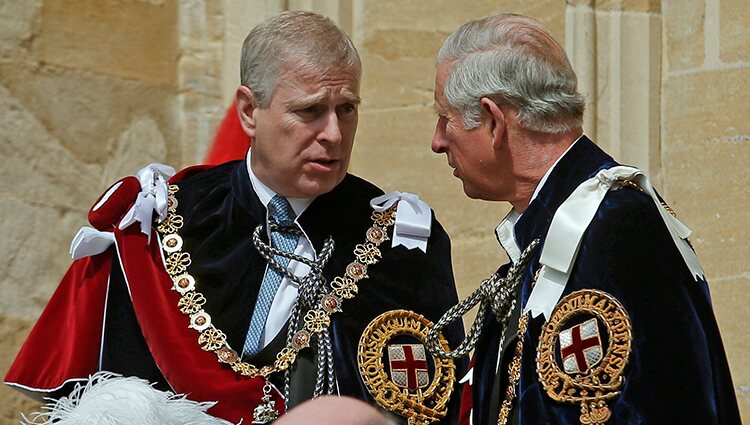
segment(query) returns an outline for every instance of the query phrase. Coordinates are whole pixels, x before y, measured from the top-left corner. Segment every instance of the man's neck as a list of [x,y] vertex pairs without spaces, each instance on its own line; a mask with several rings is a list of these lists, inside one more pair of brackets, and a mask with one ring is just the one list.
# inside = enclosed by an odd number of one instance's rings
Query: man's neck
[[[252,147],[248,152],[246,159],[246,165],[252,186],[261,203],[266,207],[270,201],[277,193],[264,183],[253,171],[251,163],[251,157]],[[315,198],[298,198],[286,197],[298,218],[303,213]]]
[[518,156],[519,165],[516,179],[517,183],[516,198],[510,202],[516,211],[523,213],[534,198],[554,166],[560,159],[582,135],[582,130],[578,128],[561,134],[549,134],[525,131],[524,137],[522,141],[524,148]]

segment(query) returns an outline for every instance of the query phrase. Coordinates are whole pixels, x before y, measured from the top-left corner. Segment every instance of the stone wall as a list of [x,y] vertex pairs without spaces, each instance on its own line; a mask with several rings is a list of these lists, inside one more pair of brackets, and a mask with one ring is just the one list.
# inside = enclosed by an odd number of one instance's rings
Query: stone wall
[[691,7],[685,7],[683,1],[663,1],[663,68],[661,97],[662,125],[661,159],[664,179],[664,194],[681,217],[694,231],[692,238],[693,246],[700,256],[710,284],[713,303],[727,353],[744,421],[750,422],[750,335],[746,327],[750,319],[750,265],[747,260],[750,256],[750,187],[745,183],[750,177],[750,89],[750,12],[746,1],[707,0],[690,2]]
[[[205,0],[13,0],[0,2],[0,175],[4,184],[0,190],[0,292],[0,374],[4,374],[69,262],[65,249],[93,201],[109,183],[153,160],[181,166],[199,161],[236,88],[239,45],[248,29],[264,18],[285,9],[308,8],[331,16],[350,32],[363,58],[362,107],[352,171],[388,190],[414,191],[431,204],[453,240],[453,267],[463,296],[505,260],[491,232],[511,206],[467,199],[441,156],[431,153],[429,146],[436,120],[431,108],[435,55],[444,38],[465,21],[501,11],[521,12],[541,20],[567,48],[589,102],[585,129],[620,160],[648,169],[681,219],[695,231],[692,240],[706,270],[745,420],[750,419],[750,338],[742,327],[749,321],[750,277],[748,231],[750,136],[747,82],[750,78],[750,17],[744,0],[581,0],[429,1],[387,0]],[[35,405],[11,390],[0,387],[0,423],[17,423],[19,410],[30,411]]]
[[[175,120],[177,38],[176,3],[172,0],[129,1],[69,0],[0,1],[0,179],[3,183],[0,192],[0,293],[0,372],[4,375],[25,337],[68,265],[67,247],[77,228],[86,223],[86,214],[92,203],[109,183],[151,161],[178,162],[180,155]],[[20,409],[28,410],[32,404],[5,386],[0,391],[0,423],[18,423]]]

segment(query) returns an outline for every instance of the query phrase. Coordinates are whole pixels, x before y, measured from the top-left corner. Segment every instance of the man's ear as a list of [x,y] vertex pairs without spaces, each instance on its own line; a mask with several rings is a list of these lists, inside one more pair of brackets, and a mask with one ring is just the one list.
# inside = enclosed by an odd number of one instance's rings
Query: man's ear
[[507,127],[505,114],[501,108],[492,100],[484,96],[480,101],[486,115],[488,121],[489,129],[492,135],[492,140],[491,142],[493,149],[498,150],[502,145]]
[[239,116],[240,123],[243,130],[251,139],[255,138],[256,119],[255,119],[253,114],[258,108],[258,103],[251,89],[246,86],[242,85],[238,87],[236,94],[236,105]]

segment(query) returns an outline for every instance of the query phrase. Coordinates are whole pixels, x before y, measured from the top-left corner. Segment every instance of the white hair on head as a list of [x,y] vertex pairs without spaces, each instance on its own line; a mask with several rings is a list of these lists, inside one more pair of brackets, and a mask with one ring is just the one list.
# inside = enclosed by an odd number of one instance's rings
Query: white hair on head
[[361,60],[351,40],[345,32],[329,18],[315,13],[304,11],[288,11],[267,19],[251,30],[243,43],[241,61],[241,84],[250,88],[261,107],[267,107],[276,84],[283,73],[292,68],[311,73],[322,73],[332,70],[349,70],[354,71],[358,80],[361,74]]
[[586,100],[577,90],[577,78],[562,47],[547,29],[533,19],[513,14],[500,14],[464,24],[445,41],[437,57],[436,64],[448,63],[450,67],[444,88],[444,96],[447,104],[461,115],[465,127],[469,129],[477,127],[483,110],[480,100],[486,96],[501,105],[508,105],[516,109],[521,126],[527,129],[547,133],[561,133],[581,125]]

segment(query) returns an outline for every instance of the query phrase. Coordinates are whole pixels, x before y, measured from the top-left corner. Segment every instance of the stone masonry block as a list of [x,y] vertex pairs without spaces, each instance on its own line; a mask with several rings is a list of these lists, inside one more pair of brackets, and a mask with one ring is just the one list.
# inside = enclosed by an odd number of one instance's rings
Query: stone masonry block
[[664,40],[664,53],[666,57],[666,73],[699,67],[703,64],[705,55],[704,50],[705,46],[704,35],[705,13],[705,1],[701,0],[686,2],[679,0],[665,0],[663,4]]
[[750,301],[750,280],[746,277],[738,277],[733,279],[723,280],[719,282],[709,282],[714,310],[718,324],[722,333],[724,346],[729,363],[741,413],[745,422],[750,418],[750,366],[747,361],[747,354],[750,350],[750,335],[747,331],[747,324],[750,319],[750,312],[746,307]]
[[[224,36],[225,23],[223,14],[225,11],[225,1],[221,0],[184,1],[176,0],[168,0],[179,4],[175,7],[178,11],[178,18],[179,22],[176,26],[179,33],[180,50],[194,51],[198,51],[206,49],[208,43],[221,43]],[[242,2],[246,7],[251,6],[246,2]]]
[[750,177],[746,159],[750,156],[750,124],[747,120],[745,105],[750,104],[750,94],[745,90],[738,90],[750,76],[747,68],[694,74],[668,79],[663,88],[663,129],[662,149],[664,184],[663,193],[686,224],[694,230],[692,240],[710,277],[726,277],[750,272],[747,262],[737,260],[750,257],[750,249],[746,242],[750,236],[750,230],[747,226],[747,211],[750,206],[750,190],[745,183]]
[[0,190],[0,232],[4,235],[0,250],[0,269],[4,270],[0,278],[0,288],[6,296],[0,298],[0,311],[22,317],[34,317],[45,304],[69,264],[68,247],[77,229],[86,223],[86,214],[97,197],[112,183],[124,175],[132,175],[147,163],[157,161],[163,162],[166,149],[164,139],[153,120],[146,118],[137,119],[116,139],[115,148],[106,162],[91,164],[81,160],[47,132],[40,120],[6,89],[0,86],[0,180],[14,183],[5,185]]
[[719,134],[714,138],[698,142],[678,141],[679,146],[671,147],[665,158],[665,183],[667,190],[666,198],[685,224],[693,230],[691,240],[709,277],[724,277],[750,272],[747,262],[738,260],[750,257],[750,248],[747,244],[750,234],[747,224],[750,192],[745,182],[750,178],[746,158],[750,157],[750,133],[737,133],[733,131]]
[[419,30],[397,29],[386,29],[374,31],[361,48],[371,54],[382,57],[388,61],[392,61],[404,58],[424,58],[433,60],[440,47],[450,33],[444,32]]
[[[7,316],[6,314],[0,314],[0,376],[4,377],[7,371],[21,347],[26,337],[30,331],[34,322],[33,320],[21,320]],[[6,425],[17,424],[21,421],[20,413],[23,412],[27,414],[39,410],[39,403],[35,402],[18,392],[5,385],[0,385],[0,424]]]
[[661,0],[586,0],[574,1],[568,0],[569,3],[595,3],[595,8],[600,11],[607,10],[633,12],[640,12],[659,13],[661,10]]
[[125,78],[141,80],[154,84],[174,84],[176,76],[175,59],[178,55],[176,26],[177,18],[176,0],[147,1],[105,0],[47,0],[43,2],[42,17],[42,28],[39,39],[42,60],[47,63]]
[[406,58],[393,61],[389,61],[381,57],[373,55],[367,52],[361,54],[363,65],[363,73],[360,91],[360,95],[363,100],[363,108],[371,111],[389,108],[397,108],[414,106],[431,107],[433,100],[434,76],[435,72],[434,57],[426,58]]
[[[101,182],[101,191],[124,176],[133,175],[143,167],[152,162],[166,162],[167,145],[157,123],[151,117],[135,117],[129,127],[117,137],[114,152],[103,165]],[[177,169],[181,168],[179,164],[167,164]]]
[[455,3],[439,1],[430,3],[397,1],[365,2],[362,23],[361,39],[354,38],[363,60],[362,96],[367,107],[375,109],[395,107],[432,105],[435,67],[434,61],[440,47],[447,36],[467,21],[500,12],[510,12],[521,13],[538,18],[551,29],[560,42],[564,43],[564,19],[565,5],[558,2],[510,2],[500,9],[492,2],[475,2],[472,8],[457,8]]
[[[100,75],[75,72],[68,69],[53,67],[38,68],[29,66],[0,66],[0,84],[4,84],[12,95],[18,99],[40,122],[42,127],[83,163],[103,163],[115,153],[117,137],[129,127],[136,117],[149,117],[157,123],[160,131],[171,144],[166,153],[176,156],[176,135],[173,112],[174,91],[171,87],[150,85],[134,80],[126,80]],[[176,161],[172,157],[152,159],[160,161]],[[151,142],[144,140],[143,145]]]
[[510,209],[508,204],[470,200],[463,192],[460,181],[453,176],[444,156],[433,153],[430,148],[430,141],[434,130],[435,116],[428,108],[409,108],[398,110],[378,111],[361,113],[359,131],[355,144],[351,167],[352,172],[373,182],[386,192],[396,190],[416,193],[434,209],[436,216],[451,237],[453,250],[454,270],[461,298],[468,295],[501,264],[508,262],[494,238],[494,228]]
[[[539,20],[550,29],[560,42],[564,44],[565,28],[564,18],[565,10],[565,3],[555,0],[543,0],[531,2],[523,0],[516,0],[504,1],[501,7],[496,1],[486,0],[471,2],[471,7],[463,7],[455,2],[447,0],[440,0],[428,2],[419,2],[404,0],[386,0],[377,2],[371,1],[364,2],[361,24],[365,40],[354,40],[358,45],[372,37],[376,33],[383,30],[434,31],[450,34],[463,24],[468,21],[499,13],[507,12],[524,14]],[[437,50],[432,53],[433,57],[437,54]]]
[[38,34],[40,28],[42,0],[30,0],[28,1],[4,1],[0,3],[0,57],[5,58],[16,58],[25,56],[28,52],[34,39]]
[[739,61],[750,61],[750,25],[750,9],[747,2],[742,0],[725,0],[720,2],[720,57],[723,63],[731,63]]
[[750,102],[750,91],[742,89],[750,78],[750,69],[745,68],[706,72],[667,78],[662,87],[662,99],[664,130],[669,138],[683,144],[688,141],[696,141],[715,137],[726,129],[733,128],[741,129],[743,125],[748,125],[746,105]]
[[466,21],[499,12],[496,2],[485,0],[473,2],[471,8],[461,7],[454,2],[447,0],[440,0],[428,2],[419,2],[404,0],[384,0],[382,1],[365,1],[363,8],[363,28],[366,34],[385,29],[399,29],[453,31]]

